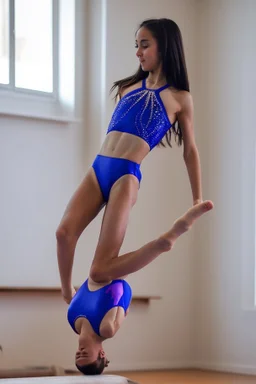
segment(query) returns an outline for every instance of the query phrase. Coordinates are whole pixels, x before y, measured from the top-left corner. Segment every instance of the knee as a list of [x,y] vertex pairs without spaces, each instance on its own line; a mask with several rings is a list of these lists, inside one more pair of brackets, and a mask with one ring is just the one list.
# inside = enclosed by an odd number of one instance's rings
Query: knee
[[55,233],[56,237],[58,243],[65,243],[70,239],[73,237],[70,230],[67,226],[60,224]]
[[90,270],[89,276],[93,281],[98,283],[99,281],[101,272],[100,272],[99,268],[97,268],[94,266],[92,266]]
[[89,275],[92,280],[97,283],[103,283],[112,279],[106,275],[106,269],[98,266],[94,264],[92,264]]

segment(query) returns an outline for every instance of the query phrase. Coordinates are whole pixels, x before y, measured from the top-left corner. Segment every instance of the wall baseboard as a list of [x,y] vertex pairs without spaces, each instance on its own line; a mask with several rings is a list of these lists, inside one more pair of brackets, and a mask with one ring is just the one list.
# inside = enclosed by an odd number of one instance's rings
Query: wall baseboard
[[195,362],[188,365],[195,369],[208,370],[222,372],[240,374],[256,375],[256,364],[255,366],[251,365],[247,365],[237,364],[228,363],[208,362],[210,363],[204,362]]

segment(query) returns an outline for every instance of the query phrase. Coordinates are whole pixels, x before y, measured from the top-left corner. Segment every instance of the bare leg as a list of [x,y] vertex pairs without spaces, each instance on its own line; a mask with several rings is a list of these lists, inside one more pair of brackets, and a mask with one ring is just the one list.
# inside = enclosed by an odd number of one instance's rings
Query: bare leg
[[103,262],[107,262],[118,256],[122,245],[128,223],[131,210],[137,200],[138,190],[138,181],[136,177],[132,175],[124,175],[114,184],[111,190],[110,197],[104,213],[99,239],[94,256],[93,263],[101,264]]
[[195,221],[205,213],[212,209],[214,204],[210,201],[206,201],[202,203],[195,206],[191,208],[181,217],[175,221],[170,231],[161,236],[161,238],[166,240],[169,247],[171,248],[174,243],[178,237],[189,230],[192,226]]
[[[113,257],[110,259],[105,256],[105,258],[101,258],[101,263],[95,263],[91,269],[91,277],[93,280],[98,282],[107,281],[129,274],[133,273],[141,269],[151,262],[161,254],[172,249],[173,246],[178,237],[190,229],[193,223],[201,216],[213,208],[212,202],[207,201],[193,207],[189,210],[173,224],[171,230],[164,234],[154,241],[148,243],[136,251],[130,252],[118,257]],[[111,238],[111,233],[108,234]]]
[[103,205],[103,198],[93,169],[91,168],[75,193],[71,199],[65,211],[64,215],[56,232],[58,261],[63,295],[66,301],[70,301],[72,294],[72,289],[71,278],[74,255],[77,242],[80,236],[84,230],[100,211]]

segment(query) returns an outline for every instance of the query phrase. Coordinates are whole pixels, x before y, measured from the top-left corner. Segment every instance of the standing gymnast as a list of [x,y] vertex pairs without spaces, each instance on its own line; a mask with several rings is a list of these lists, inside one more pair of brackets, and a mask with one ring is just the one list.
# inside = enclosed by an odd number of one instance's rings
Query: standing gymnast
[[[109,125],[104,143],[82,182],[68,204],[56,233],[58,261],[63,297],[69,305],[68,319],[75,332],[79,334],[79,346],[76,356],[76,364],[79,370],[85,374],[100,374],[108,362],[102,348],[102,342],[116,333],[127,313],[131,298],[131,288],[122,277],[135,272],[147,265],[162,253],[170,250],[178,237],[190,228],[195,219],[214,207],[211,201],[202,202],[201,173],[199,155],[195,141],[193,123],[193,101],[190,93],[181,33],[176,23],[168,19],[151,19],[141,23],[136,33],[136,54],[140,63],[139,68],[134,75],[114,83],[112,90],[117,89],[116,96],[118,102]],[[183,156],[188,173],[192,194],[193,206],[184,216],[177,220],[169,231],[135,251],[119,256],[119,252],[123,242],[131,210],[136,201],[141,178],[140,165],[149,152],[157,145],[165,145],[163,138],[170,147],[172,132],[179,145],[183,144]],[[74,255],[77,242],[82,233],[104,206],[105,208],[98,242],[93,258],[88,278],[76,294],[72,283],[72,271]]]

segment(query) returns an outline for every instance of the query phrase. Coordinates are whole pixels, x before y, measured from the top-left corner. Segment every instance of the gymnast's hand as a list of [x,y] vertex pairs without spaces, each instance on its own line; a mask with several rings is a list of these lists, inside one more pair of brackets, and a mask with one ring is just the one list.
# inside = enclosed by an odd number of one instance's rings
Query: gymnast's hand
[[72,286],[71,288],[67,290],[68,289],[62,289],[62,295],[64,299],[64,300],[67,304],[71,304],[70,303],[72,299],[76,293],[76,291],[74,287]]

